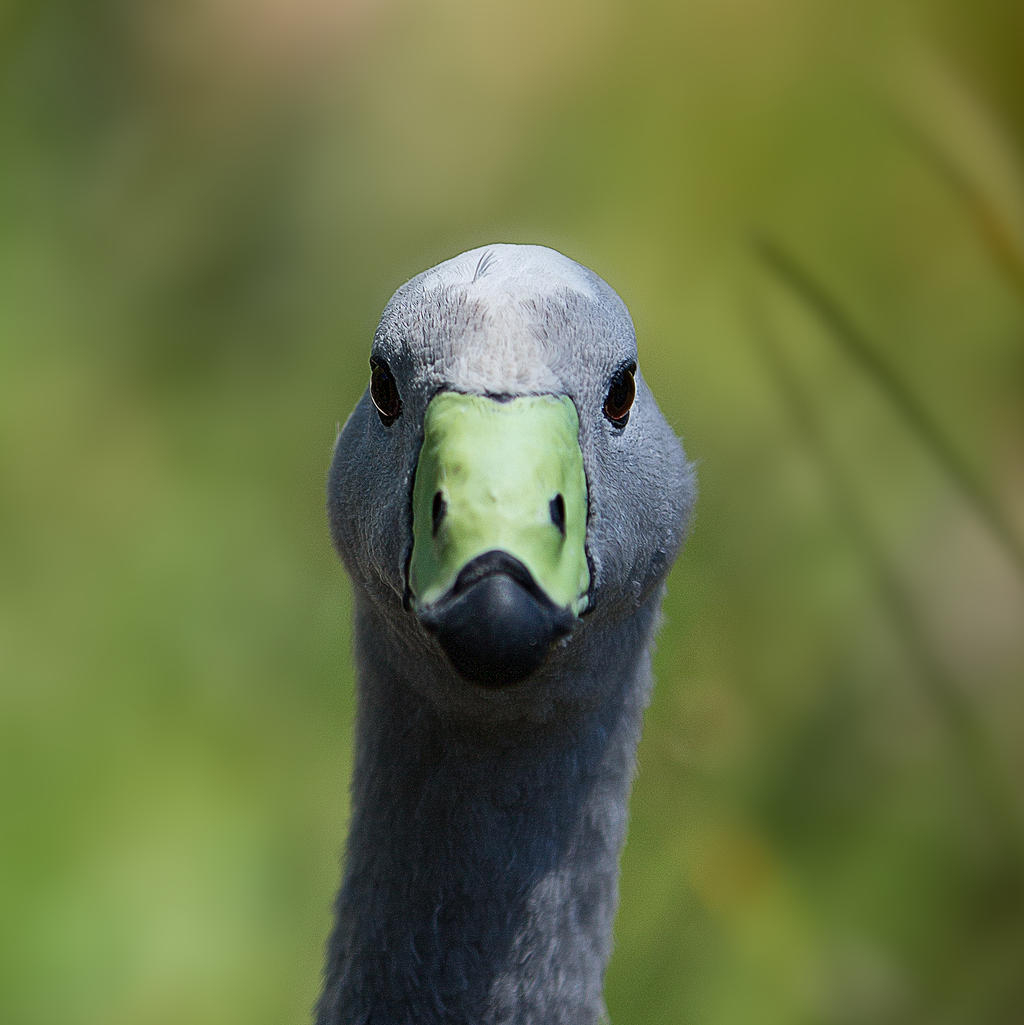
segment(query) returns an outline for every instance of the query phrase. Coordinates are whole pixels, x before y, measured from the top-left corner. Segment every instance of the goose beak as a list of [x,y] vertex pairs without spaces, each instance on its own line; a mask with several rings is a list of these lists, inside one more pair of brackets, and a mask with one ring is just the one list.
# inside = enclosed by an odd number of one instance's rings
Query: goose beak
[[418,461],[413,492],[413,542],[408,578],[412,606],[425,630],[435,635],[456,671],[471,682],[495,687],[525,679],[541,665],[555,641],[568,634],[586,606],[590,575],[586,554],[587,486],[579,440],[579,420],[574,404],[567,396],[526,396],[506,400],[442,391],[429,403],[424,420],[424,438]]

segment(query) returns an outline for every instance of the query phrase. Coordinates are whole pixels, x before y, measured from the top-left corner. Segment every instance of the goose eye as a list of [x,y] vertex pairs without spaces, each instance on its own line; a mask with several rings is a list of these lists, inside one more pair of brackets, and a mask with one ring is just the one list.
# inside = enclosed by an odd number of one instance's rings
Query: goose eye
[[635,362],[620,368],[611,379],[603,410],[605,416],[616,428],[623,428],[628,421],[631,408],[634,401],[636,392],[634,375],[636,368]]
[[384,363],[371,359],[371,373],[370,396],[384,426],[389,426],[400,414],[402,406],[395,380],[390,370]]

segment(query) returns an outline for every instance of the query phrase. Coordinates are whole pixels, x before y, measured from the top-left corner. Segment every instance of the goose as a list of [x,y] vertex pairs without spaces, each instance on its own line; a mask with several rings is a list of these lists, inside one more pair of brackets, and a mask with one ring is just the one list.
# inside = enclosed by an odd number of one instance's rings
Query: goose
[[372,343],[369,385],[337,437],[327,483],[331,538],[352,580],[357,697],[350,830],[316,1018],[318,1025],[589,1025],[607,1020],[602,991],[617,898],[618,869],[641,722],[651,687],[650,654],[667,573],[684,539],[695,495],[694,471],[638,369],[635,330],[625,304],[604,280],[571,259],[546,247],[495,244],[451,258],[402,285],[386,305]]

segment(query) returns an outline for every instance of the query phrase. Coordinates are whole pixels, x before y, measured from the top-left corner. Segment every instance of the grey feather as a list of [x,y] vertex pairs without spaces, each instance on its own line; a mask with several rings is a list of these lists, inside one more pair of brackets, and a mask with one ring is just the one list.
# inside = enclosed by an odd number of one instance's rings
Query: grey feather
[[[610,377],[622,363],[636,359],[636,338],[626,306],[603,280],[567,258],[543,247],[493,245],[461,255],[407,282],[388,303],[372,344],[394,373],[403,403],[402,417],[384,429],[365,393],[338,438],[327,487],[331,536],[353,580],[359,684],[351,828],[317,1022],[327,1025],[593,1025],[603,1017],[602,987],[617,896],[618,863],[641,723],[651,684],[649,655],[666,575],[684,537],[695,495],[694,472],[638,370],[636,401],[626,429],[616,431],[601,412]],[[500,690],[475,687],[455,675],[438,645],[403,606],[410,537],[410,497],[426,405],[441,388],[498,395],[553,393],[569,395],[577,408],[589,496],[587,551],[591,566],[593,607],[530,679]]]

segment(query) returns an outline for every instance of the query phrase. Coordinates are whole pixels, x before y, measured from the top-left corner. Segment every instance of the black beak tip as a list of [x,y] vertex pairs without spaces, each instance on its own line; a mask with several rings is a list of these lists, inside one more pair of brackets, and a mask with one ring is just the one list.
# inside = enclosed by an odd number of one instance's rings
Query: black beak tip
[[573,620],[572,614],[538,597],[510,575],[498,572],[486,575],[440,602],[438,606],[421,612],[420,619],[426,629],[435,635],[456,671],[467,680],[488,687],[498,687],[518,682],[529,676],[541,665],[554,642],[570,632]]

